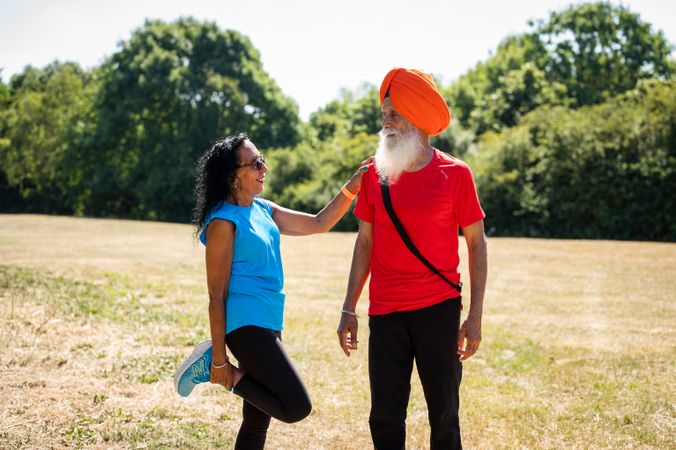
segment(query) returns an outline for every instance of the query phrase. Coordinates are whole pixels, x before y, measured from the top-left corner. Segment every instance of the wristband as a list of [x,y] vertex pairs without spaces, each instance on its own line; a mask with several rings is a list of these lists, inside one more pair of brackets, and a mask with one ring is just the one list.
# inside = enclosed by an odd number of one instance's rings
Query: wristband
[[229,365],[229,361],[226,357],[226,360],[224,364],[220,365],[216,365],[212,362],[211,361],[211,366],[214,368],[218,369],[223,368]]
[[341,191],[346,198],[351,201],[355,198],[357,194],[352,193],[349,189],[348,190],[344,184],[341,188]]
[[359,317],[356,313],[356,312],[351,311],[344,309],[341,312],[345,314],[346,314],[356,317],[354,318],[359,318]]

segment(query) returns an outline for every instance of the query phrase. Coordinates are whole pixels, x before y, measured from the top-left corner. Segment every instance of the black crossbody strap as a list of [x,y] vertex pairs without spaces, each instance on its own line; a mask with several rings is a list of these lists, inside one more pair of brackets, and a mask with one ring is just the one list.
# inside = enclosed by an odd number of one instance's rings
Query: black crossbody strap
[[385,207],[394,225],[403,241],[411,252],[430,270],[441,278],[460,293],[462,289],[462,283],[455,284],[447,278],[431,263],[423,256],[414,244],[396,215],[392,205],[389,189],[389,185],[387,179],[381,179],[381,190]]

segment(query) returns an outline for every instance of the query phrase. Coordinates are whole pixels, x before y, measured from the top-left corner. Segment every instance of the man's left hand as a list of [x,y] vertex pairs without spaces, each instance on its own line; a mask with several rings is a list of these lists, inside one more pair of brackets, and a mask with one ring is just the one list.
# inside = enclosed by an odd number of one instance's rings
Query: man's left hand
[[462,324],[459,330],[457,344],[461,362],[466,360],[475,354],[478,350],[481,340],[481,319],[470,315]]

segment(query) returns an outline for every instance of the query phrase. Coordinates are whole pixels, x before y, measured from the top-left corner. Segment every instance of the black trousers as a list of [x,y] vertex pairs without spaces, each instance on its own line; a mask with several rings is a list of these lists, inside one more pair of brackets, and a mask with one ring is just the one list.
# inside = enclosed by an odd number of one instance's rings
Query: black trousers
[[415,360],[428,408],[428,416],[431,428],[430,449],[462,449],[458,415],[459,403],[459,390],[462,374],[462,364],[457,353],[457,338],[460,321],[461,298],[455,298],[417,310],[370,316],[369,323],[370,332],[368,361],[371,392],[371,408],[369,424],[375,449],[405,449],[406,416],[411,386],[410,382],[414,360]]
[[298,422],[311,413],[311,404],[308,392],[282,345],[280,332],[254,326],[245,326],[228,333],[226,337],[227,345],[238,361],[245,374],[232,391],[243,398],[243,419],[235,445],[235,449],[263,449],[271,417],[287,423]]

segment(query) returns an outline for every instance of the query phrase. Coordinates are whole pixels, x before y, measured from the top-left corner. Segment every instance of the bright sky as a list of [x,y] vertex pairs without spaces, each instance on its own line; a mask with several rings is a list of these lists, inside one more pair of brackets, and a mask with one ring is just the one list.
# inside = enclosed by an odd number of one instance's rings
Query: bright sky
[[[77,62],[86,68],[100,64],[103,59],[116,51],[118,42],[129,38],[133,30],[141,26],[146,18],[170,21],[182,16],[191,16],[201,20],[215,21],[221,28],[234,29],[249,37],[260,53],[265,70],[274,78],[283,91],[299,104],[301,117],[306,120],[310,113],[337,97],[341,87],[354,88],[366,81],[378,86],[387,71],[394,66],[414,67],[436,74],[445,85],[488,56],[507,35],[526,31],[528,19],[547,18],[550,11],[563,9],[572,2],[557,0],[389,0],[191,0],[124,0],[110,1],[76,0],[0,0],[0,65],[4,82],[28,65],[42,67],[55,60]],[[676,2],[672,0],[623,0],[623,4],[664,33],[671,44],[676,43]]]

